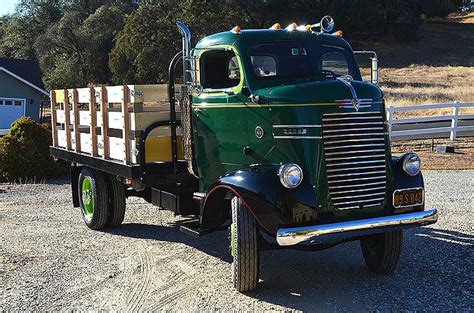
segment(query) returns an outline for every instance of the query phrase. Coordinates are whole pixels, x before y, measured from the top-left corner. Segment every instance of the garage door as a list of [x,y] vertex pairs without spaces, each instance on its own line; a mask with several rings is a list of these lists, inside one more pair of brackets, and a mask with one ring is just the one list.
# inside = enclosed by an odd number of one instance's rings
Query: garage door
[[26,103],[25,99],[5,98],[0,98],[0,129],[9,129],[12,123],[17,119],[25,115],[25,107]]

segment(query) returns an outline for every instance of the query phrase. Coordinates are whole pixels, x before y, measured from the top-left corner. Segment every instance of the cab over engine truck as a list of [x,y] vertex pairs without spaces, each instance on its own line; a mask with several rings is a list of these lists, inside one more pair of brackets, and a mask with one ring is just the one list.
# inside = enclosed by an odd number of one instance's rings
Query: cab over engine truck
[[[424,187],[419,158],[414,152],[397,157],[391,155],[383,93],[377,85],[377,57],[372,51],[372,82],[363,82],[352,47],[342,37],[341,31],[332,33],[334,23],[331,17],[324,17],[319,24],[304,26],[292,24],[283,29],[278,23],[269,29],[241,30],[238,26],[229,31],[208,36],[192,47],[190,30],[183,23],[177,22],[183,41],[183,48],[169,64],[168,102],[157,102],[159,85],[132,85],[58,90],[52,92],[53,145],[50,152],[53,156],[70,162],[73,205],[80,208],[86,225],[96,230],[120,225],[123,221],[127,196],[138,196],[159,207],[193,219],[181,224],[180,231],[199,237],[224,228],[230,231],[230,250],[233,257],[232,275],[234,287],[241,292],[256,290],[259,278],[259,253],[264,250],[282,248],[321,250],[349,241],[358,240],[368,269],[373,273],[390,274],[395,270],[401,250],[403,229],[435,223],[439,217],[436,209],[425,210]],[[175,73],[181,63],[185,82],[175,93]]]

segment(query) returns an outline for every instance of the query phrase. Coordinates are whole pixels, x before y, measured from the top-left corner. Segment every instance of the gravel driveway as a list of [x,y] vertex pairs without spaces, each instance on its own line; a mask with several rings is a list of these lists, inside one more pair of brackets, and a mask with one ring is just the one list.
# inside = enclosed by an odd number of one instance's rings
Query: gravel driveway
[[224,230],[197,240],[179,232],[179,223],[184,220],[176,218],[168,211],[161,211],[137,198],[128,199],[126,217],[123,227],[111,231],[97,232],[89,230],[82,222],[79,210],[72,208],[68,184],[60,181],[44,185],[0,185],[0,311],[77,309],[82,310],[151,310],[155,309],[194,310],[273,310],[297,309],[302,310],[339,311],[343,310],[358,311],[378,310],[387,311],[413,310],[432,311],[474,311],[474,259],[474,171],[459,172],[425,172],[427,207],[439,207],[440,219],[436,225],[406,231],[403,252],[397,271],[391,276],[374,276],[367,271],[361,255],[358,242],[346,243],[331,249],[318,252],[306,252],[287,250],[262,252],[261,257],[261,280],[258,291],[244,295],[233,290],[230,276],[231,260],[228,253],[227,234]]

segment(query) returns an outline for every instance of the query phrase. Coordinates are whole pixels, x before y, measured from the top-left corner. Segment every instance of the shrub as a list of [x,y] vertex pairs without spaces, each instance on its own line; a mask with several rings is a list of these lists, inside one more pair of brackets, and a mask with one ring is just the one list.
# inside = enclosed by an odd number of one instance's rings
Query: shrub
[[13,181],[20,179],[38,180],[63,174],[66,168],[63,164],[55,163],[49,152],[49,147],[51,143],[51,131],[47,124],[40,125],[36,123],[29,117],[22,117],[13,123],[9,133],[0,139],[0,177],[9,181]]

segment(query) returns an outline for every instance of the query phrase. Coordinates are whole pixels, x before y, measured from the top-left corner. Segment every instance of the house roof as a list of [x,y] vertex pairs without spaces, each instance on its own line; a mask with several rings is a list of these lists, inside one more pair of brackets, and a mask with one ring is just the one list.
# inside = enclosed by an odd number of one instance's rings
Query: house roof
[[42,80],[42,75],[38,63],[34,61],[30,60],[22,60],[14,59],[0,58],[0,70],[10,75],[44,94],[48,95],[47,91],[44,90],[44,86]]

